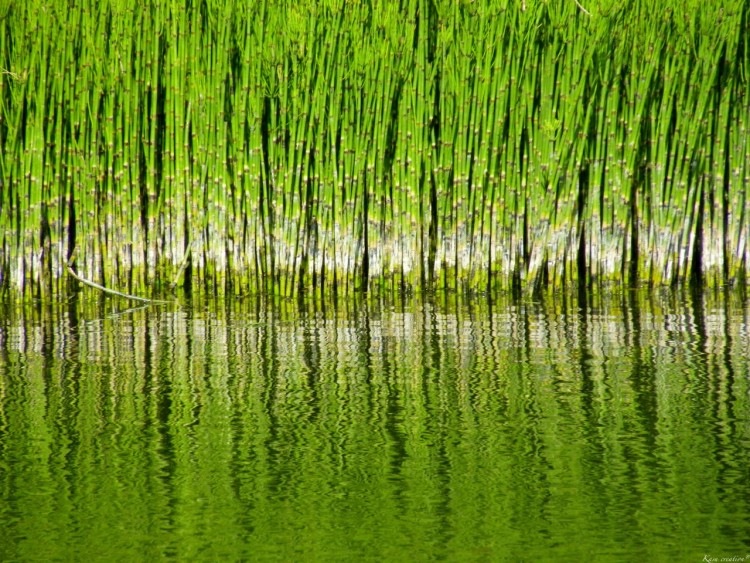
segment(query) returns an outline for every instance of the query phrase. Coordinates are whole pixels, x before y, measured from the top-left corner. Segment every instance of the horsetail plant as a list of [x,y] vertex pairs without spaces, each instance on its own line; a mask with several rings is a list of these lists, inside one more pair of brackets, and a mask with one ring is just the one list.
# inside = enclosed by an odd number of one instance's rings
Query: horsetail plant
[[583,4],[564,0],[513,2],[426,0],[359,2],[340,1],[283,3],[242,0],[184,4],[148,2],[138,10],[124,0],[70,4],[58,0],[35,0],[5,6],[0,34],[0,286],[28,295],[62,290],[70,257],[77,276],[130,293],[160,292],[177,285],[219,293],[269,292],[287,296],[304,291],[538,290],[566,286],[597,287],[603,284],[746,283],[750,262],[750,148],[746,139],[750,124],[748,10],[747,0],[725,0],[710,6],[666,0],[638,0],[622,6],[599,0]]

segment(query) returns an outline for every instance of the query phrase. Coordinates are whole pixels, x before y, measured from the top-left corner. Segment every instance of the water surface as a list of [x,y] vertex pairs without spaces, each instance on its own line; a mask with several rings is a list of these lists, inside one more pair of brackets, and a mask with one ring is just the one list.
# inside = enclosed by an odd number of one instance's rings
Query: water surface
[[586,307],[557,295],[540,301],[457,302],[448,298],[393,303],[228,301],[128,310],[118,301],[6,306],[0,312],[0,560],[138,560],[505,561],[702,561],[706,557],[746,557],[750,552],[750,328],[748,303],[737,295],[633,294],[594,299]]

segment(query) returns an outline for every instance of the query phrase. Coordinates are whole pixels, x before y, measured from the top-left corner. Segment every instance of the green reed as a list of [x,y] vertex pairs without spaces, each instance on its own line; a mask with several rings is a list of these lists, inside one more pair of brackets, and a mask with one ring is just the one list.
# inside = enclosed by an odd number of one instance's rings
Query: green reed
[[34,294],[61,289],[69,259],[82,277],[128,292],[161,292],[179,285],[217,293],[271,292],[287,296],[301,291],[524,290],[606,284],[745,283],[750,265],[750,148],[746,139],[750,124],[748,2],[724,0],[718,5],[642,0],[623,5],[602,0],[577,2],[334,1],[293,3],[245,0],[135,5],[124,0],[97,3],[38,0],[3,7],[0,34],[0,183],[0,286]]

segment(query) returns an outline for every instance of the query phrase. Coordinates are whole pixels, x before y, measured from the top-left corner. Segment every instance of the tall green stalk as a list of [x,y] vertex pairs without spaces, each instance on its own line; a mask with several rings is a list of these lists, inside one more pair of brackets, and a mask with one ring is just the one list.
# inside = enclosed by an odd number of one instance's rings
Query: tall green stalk
[[750,124],[747,93],[750,62],[747,0],[713,3],[640,0],[631,3],[546,1],[505,2],[433,0],[283,3],[230,0],[194,3],[147,2],[137,9],[124,0],[72,4],[58,0],[5,4],[0,22],[0,230],[0,286],[31,295],[64,290],[68,258],[82,276],[130,293],[161,292],[178,285],[218,294],[268,292],[288,296],[314,288],[319,292],[457,290],[470,292],[598,287],[604,284],[745,283],[750,268],[747,128]]

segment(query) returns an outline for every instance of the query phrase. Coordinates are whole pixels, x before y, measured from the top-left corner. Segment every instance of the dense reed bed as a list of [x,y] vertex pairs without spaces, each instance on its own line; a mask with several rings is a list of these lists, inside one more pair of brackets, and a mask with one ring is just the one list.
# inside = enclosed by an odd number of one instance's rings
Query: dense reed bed
[[641,0],[618,2],[448,0],[275,2],[242,0],[159,2],[35,0],[0,7],[0,288],[34,294],[60,290],[66,282],[65,264],[70,262],[81,276],[121,290],[159,292],[178,285],[225,293],[421,289],[526,290],[607,284],[746,283],[750,262],[750,170],[748,73],[750,69],[749,2],[726,0],[714,3]]

